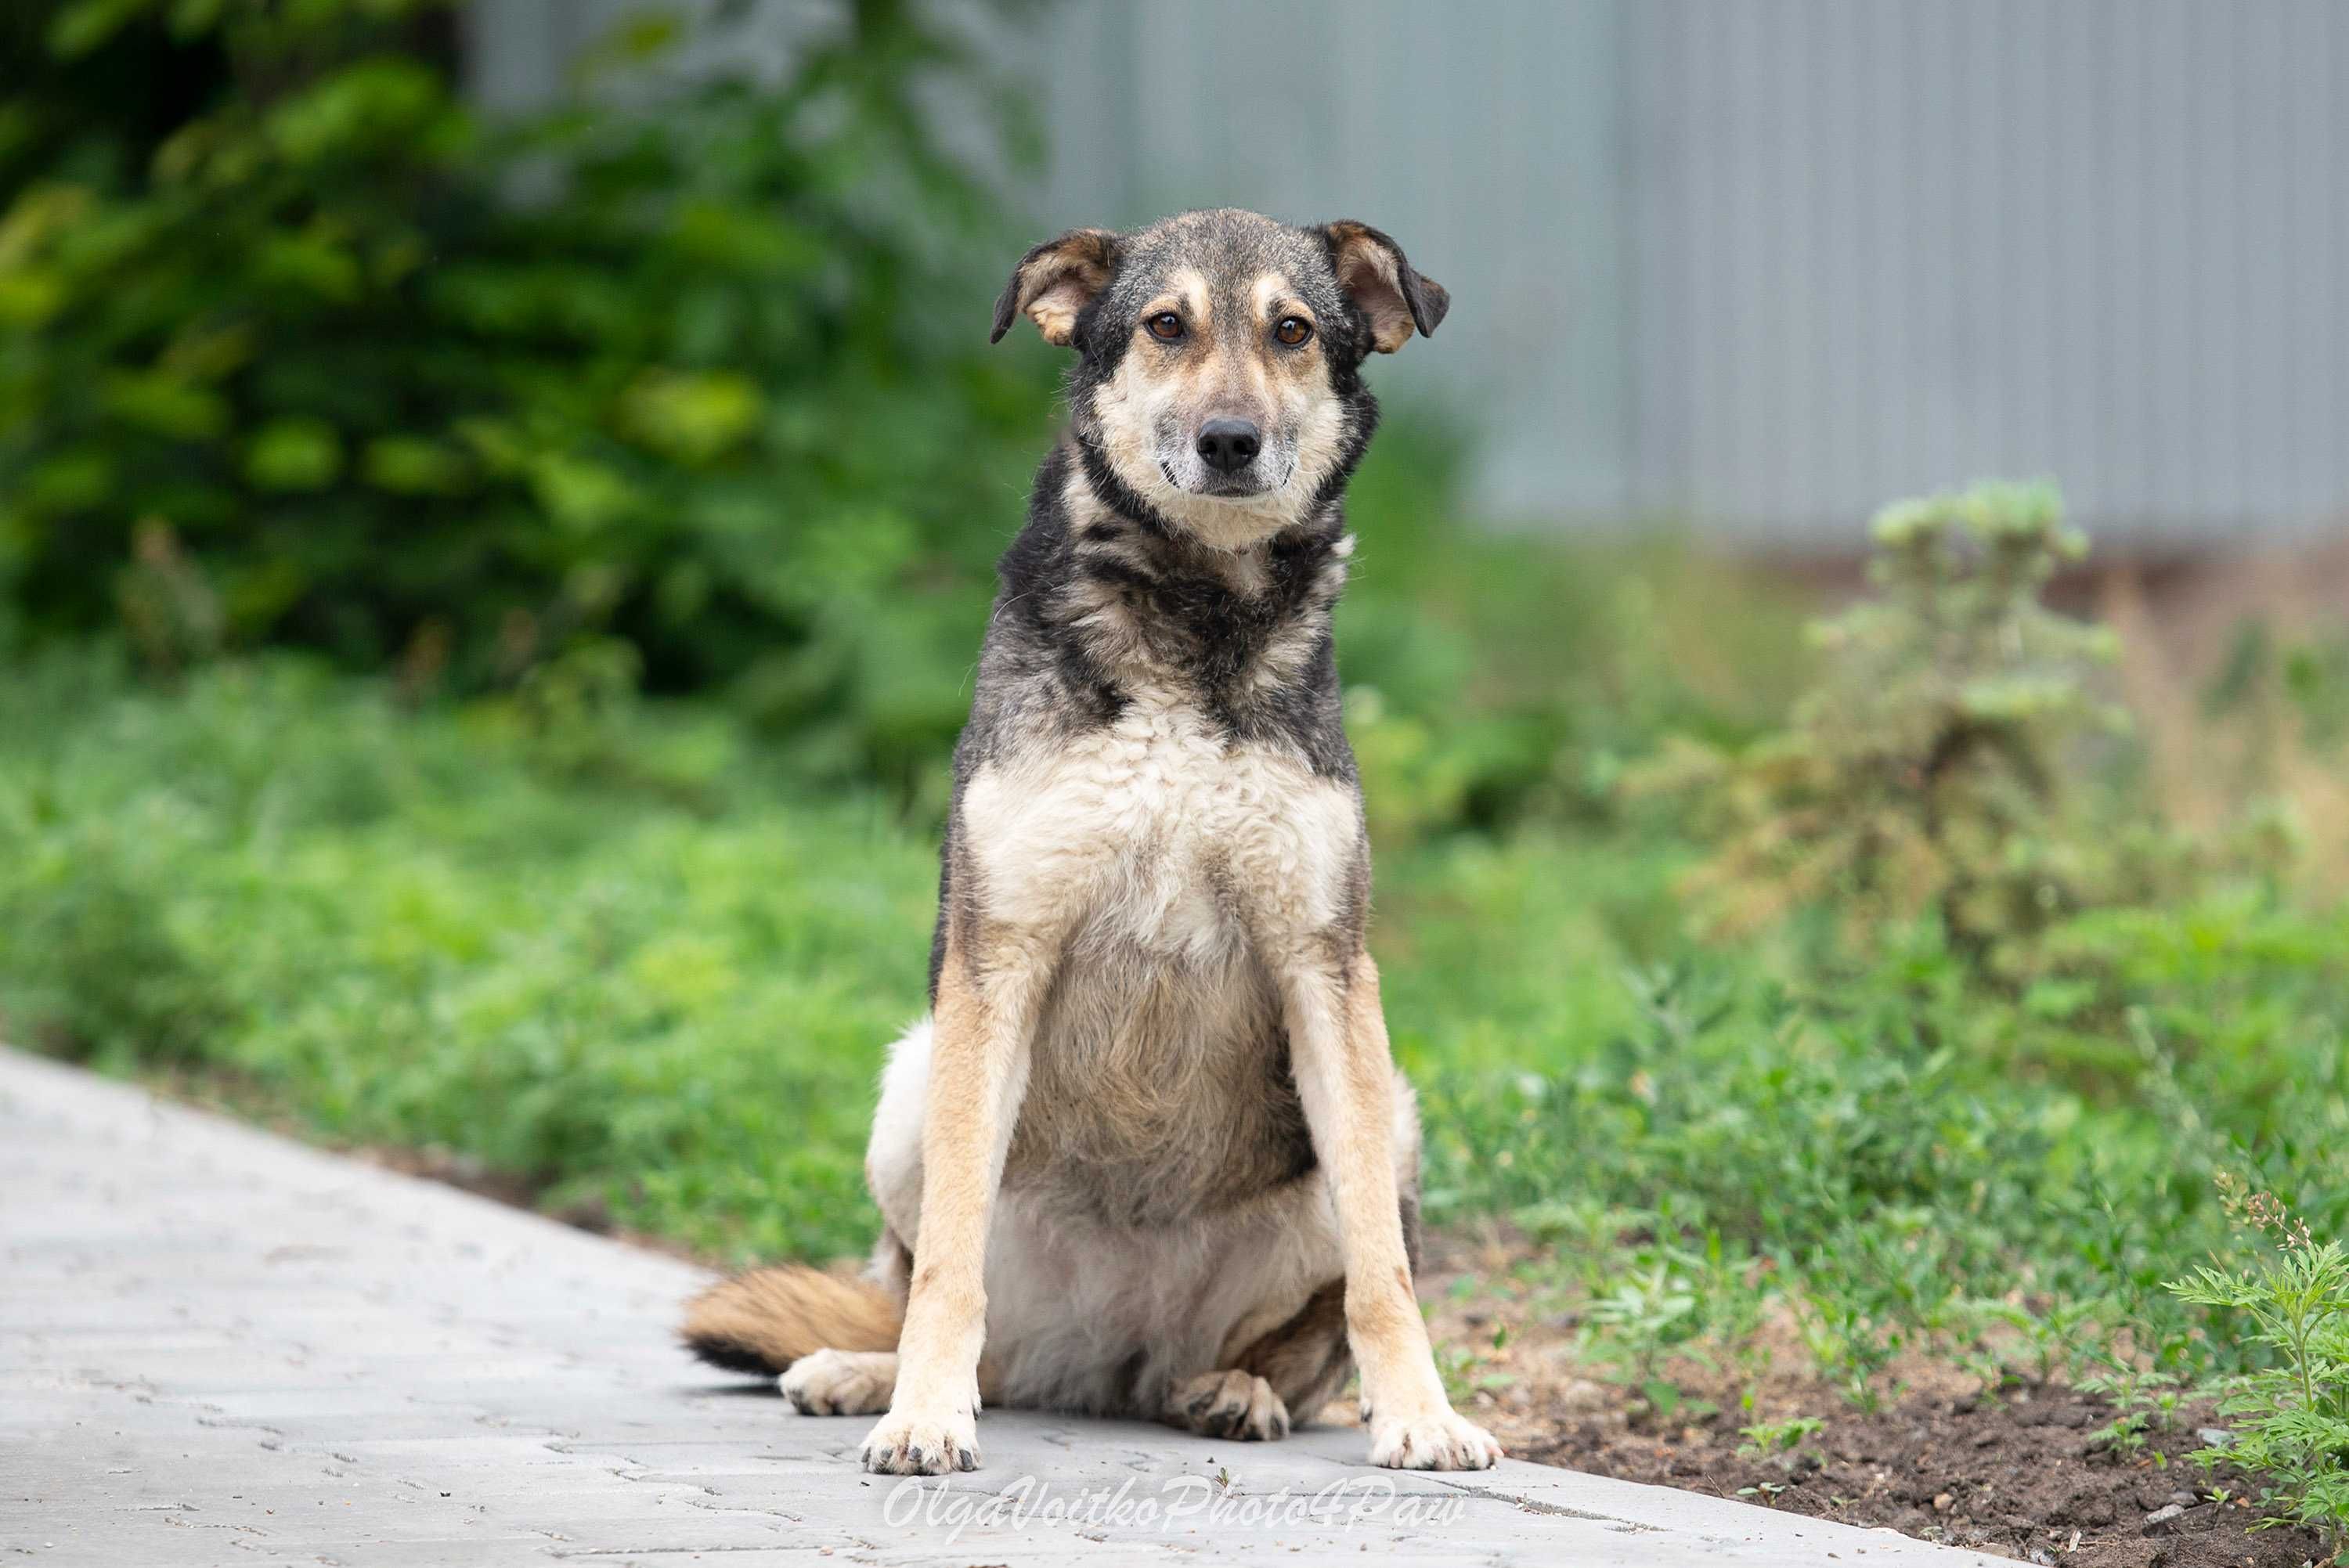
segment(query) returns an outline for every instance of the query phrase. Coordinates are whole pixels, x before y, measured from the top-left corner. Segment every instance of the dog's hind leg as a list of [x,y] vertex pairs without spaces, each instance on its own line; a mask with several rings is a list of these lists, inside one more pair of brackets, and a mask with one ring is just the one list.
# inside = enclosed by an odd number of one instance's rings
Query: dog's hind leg
[[876,1414],[887,1409],[897,1378],[897,1354],[893,1351],[850,1351],[824,1348],[796,1360],[779,1378],[779,1390],[801,1414],[838,1416]]
[[1248,1440],[1273,1440],[1286,1436],[1291,1424],[1286,1405],[1265,1377],[1237,1368],[1208,1372],[1177,1381],[1169,1388],[1163,1417],[1167,1423],[1205,1436]]
[[1293,1317],[1248,1346],[1237,1357],[1238,1369],[1263,1378],[1285,1405],[1291,1424],[1309,1423],[1325,1404],[1341,1389],[1353,1371],[1345,1320],[1343,1280],[1333,1280],[1318,1291]]
[[[897,1379],[898,1358],[895,1349],[822,1347],[792,1363],[778,1378],[778,1390],[800,1414],[812,1416],[850,1416],[879,1414],[888,1408]],[[898,1303],[905,1301],[911,1264],[910,1249],[885,1222],[864,1276]]]
[[1286,1436],[1292,1425],[1307,1423],[1344,1384],[1353,1369],[1346,1335],[1342,1279],[1323,1286],[1290,1318],[1245,1346],[1232,1359],[1233,1366],[1177,1381],[1169,1391],[1164,1419],[1206,1436],[1268,1441]]

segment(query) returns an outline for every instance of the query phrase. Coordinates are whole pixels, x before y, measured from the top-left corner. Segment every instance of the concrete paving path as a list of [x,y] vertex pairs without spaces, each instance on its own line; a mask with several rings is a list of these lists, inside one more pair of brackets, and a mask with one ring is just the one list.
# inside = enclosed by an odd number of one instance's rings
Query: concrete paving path
[[1210,1441],[1152,1427],[996,1411],[980,1417],[987,1469],[944,1481],[902,1482],[863,1475],[854,1460],[867,1420],[798,1418],[769,1392],[696,1367],[670,1339],[678,1302],[708,1277],[696,1268],[441,1187],[310,1150],[61,1066],[0,1049],[0,1563],[189,1567],[266,1562],[454,1568],[475,1564],[719,1565],[1215,1563],[1479,1564],[1982,1565],[1992,1559],[1728,1501],[1515,1462],[1473,1477],[1370,1470],[1359,1429],[1310,1429],[1273,1446]]

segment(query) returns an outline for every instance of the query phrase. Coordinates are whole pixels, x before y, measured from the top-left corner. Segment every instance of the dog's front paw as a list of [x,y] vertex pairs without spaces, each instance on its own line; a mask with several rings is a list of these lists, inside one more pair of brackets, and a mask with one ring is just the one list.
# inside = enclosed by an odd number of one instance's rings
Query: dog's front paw
[[1503,1455],[1499,1443],[1482,1428],[1447,1409],[1437,1415],[1413,1419],[1373,1422],[1371,1463],[1385,1468],[1445,1470],[1491,1468]]
[[976,1470],[980,1462],[973,1414],[968,1410],[937,1412],[893,1409],[877,1423],[862,1448],[864,1468],[874,1473],[899,1475],[939,1475]]

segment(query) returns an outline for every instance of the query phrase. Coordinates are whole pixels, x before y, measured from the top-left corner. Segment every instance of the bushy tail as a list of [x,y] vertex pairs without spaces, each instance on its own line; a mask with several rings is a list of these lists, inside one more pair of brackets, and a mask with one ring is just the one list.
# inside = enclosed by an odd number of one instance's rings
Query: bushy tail
[[750,1270],[709,1287],[688,1305],[680,1335],[688,1347],[704,1361],[731,1370],[775,1375],[815,1350],[890,1351],[896,1348],[902,1319],[901,1306],[880,1286],[867,1280],[844,1278],[803,1266],[789,1265]]

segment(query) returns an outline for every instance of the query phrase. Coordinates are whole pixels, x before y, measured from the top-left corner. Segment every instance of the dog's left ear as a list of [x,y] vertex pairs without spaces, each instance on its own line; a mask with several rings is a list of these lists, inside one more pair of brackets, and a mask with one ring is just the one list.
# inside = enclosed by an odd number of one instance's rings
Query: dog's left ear
[[1079,313],[1108,284],[1120,254],[1121,236],[1102,229],[1078,229],[1032,248],[1019,262],[996,304],[990,343],[999,342],[1019,313],[1030,315],[1047,342],[1064,346],[1072,340]]
[[1384,232],[1357,221],[1340,221],[1324,225],[1320,232],[1329,248],[1340,285],[1370,319],[1374,347],[1381,353],[1396,352],[1416,329],[1423,335],[1432,335],[1449,309],[1449,295],[1443,286],[1413,269],[1400,246]]

